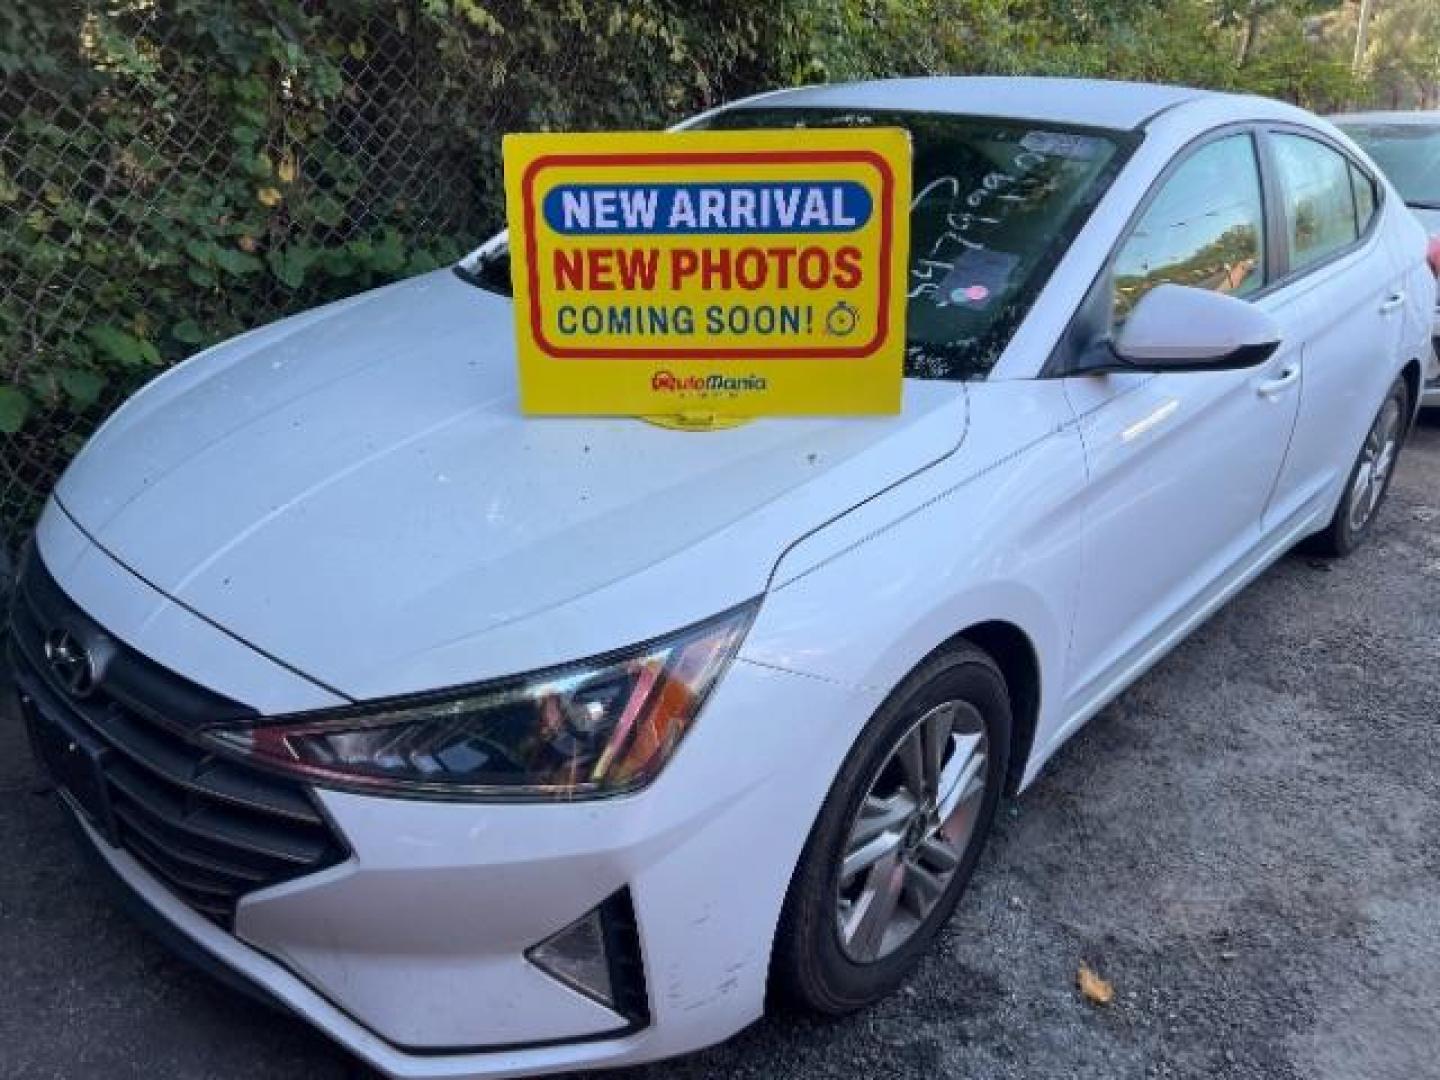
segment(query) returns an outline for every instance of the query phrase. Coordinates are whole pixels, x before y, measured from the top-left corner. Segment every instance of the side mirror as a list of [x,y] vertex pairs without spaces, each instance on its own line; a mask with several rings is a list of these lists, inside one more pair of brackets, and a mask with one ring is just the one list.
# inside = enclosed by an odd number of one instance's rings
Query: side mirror
[[1107,365],[1105,369],[1159,372],[1232,370],[1257,366],[1271,357],[1281,344],[1283,333],[1275,319],[1250,302],[1217,292],[1172,284],[1162,284],[1145,295],[1131,312],[1113,345],[1113,354],[1120,363]]

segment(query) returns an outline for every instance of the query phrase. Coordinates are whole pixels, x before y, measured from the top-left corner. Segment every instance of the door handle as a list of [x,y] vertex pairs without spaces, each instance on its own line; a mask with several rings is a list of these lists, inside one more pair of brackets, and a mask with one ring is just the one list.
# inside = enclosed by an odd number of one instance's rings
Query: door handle
[[1389,314],[1399,309],[1405,302],[1406,296],[1403,291],[1392,295],[1382,303],[1379,310],[1383,314]]
[[1301,374],[1301,368],[1299,364],[1293,364],[1284,368],[1277,378],[1263,382],[1257,386],[1257,392],[1261,397],[1272,398],[1282,393],[1299,381]]

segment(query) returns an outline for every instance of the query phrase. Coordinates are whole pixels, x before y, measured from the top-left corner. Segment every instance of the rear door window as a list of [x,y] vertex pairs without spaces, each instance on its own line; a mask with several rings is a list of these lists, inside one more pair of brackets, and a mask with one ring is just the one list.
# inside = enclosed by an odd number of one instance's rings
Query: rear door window
[[1361,233],[1349,160],[1338,151],[1315,139],[1288,133],[1274,133],[1271,138],[1287,224],[1290,271],[1300,271],[1325,260],[1354,243]]

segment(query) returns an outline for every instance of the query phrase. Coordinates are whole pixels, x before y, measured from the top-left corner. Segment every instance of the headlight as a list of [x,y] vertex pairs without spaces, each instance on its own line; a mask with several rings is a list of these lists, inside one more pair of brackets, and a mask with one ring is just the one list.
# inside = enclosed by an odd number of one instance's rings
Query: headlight
[[759,602],[752,602],[673,635],[594,660],[467,688],[212,730],[205,734],[219,750],[317,783],[387,794],[469,799],[507,798],[558,799],[593,797],[633,791],[653,779],[686,734],[705,699],[738,648]]

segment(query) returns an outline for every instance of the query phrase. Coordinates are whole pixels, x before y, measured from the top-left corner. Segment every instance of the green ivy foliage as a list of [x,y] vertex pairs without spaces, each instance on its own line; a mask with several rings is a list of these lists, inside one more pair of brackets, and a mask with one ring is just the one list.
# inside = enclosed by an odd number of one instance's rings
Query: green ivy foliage
[[0,153],[0,431],[15,431],[30,413],[87,409],[109,389],[119,392],[202,345],[285,311],[452,258],[464,239],[423,232],[403,201],[366,182],[331,117],[352,89],[346,65],[365,40],[369,20],[362,15],[324,21],[291,2],[229,4],[173,0],[163,5],[139,2],[106,5],[24,4],[0,16],[0,69],[5,73],[4,118],[9,130]]
[[25,0],[0,12],[0,120],[8,130],[0,153],[0,433],[15,432],[29,419],[88,409],[207,344],[281,314],[452,261],[503,218],[498,146],[504,131],[654,127],[774,75],[765,49],[777,20],[770,4],[739,2],[460,0],[357,0],[337,6],[282,0],[117,0],[104,4]]

